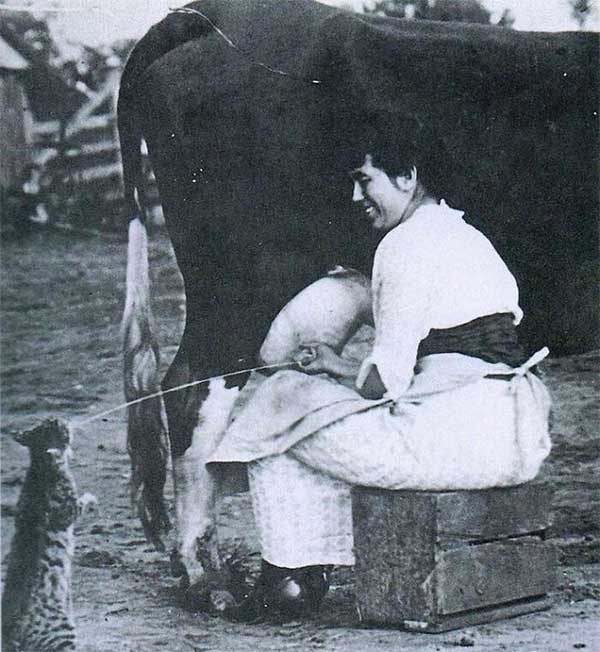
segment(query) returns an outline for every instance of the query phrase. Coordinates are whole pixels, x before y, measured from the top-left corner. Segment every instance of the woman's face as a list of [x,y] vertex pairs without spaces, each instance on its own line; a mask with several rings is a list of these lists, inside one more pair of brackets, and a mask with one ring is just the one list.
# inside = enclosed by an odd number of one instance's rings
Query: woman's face
[[354,170],[351,174],[354,183],[354,187],[352,200],[362,204],[367,218],[375,229],[383,231],[389,231],[401,222],[414,194],[416,183],[416,176],[390,178],[383,170],[373,165],[371,154],[367,154],[362,166]]

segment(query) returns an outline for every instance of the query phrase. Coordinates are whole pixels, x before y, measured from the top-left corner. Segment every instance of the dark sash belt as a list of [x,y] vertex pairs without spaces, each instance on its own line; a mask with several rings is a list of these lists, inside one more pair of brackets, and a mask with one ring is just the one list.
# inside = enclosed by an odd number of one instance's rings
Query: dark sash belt
[[[445,353],[459,353],[478,358],[491,363],[504,363],[512,367],[520,367],[527,359],[518,341],[516,329],[513,323],[513,315],[509,313],[499,313],[493,315],[485,316],[449,329],[432,329],[429,334],[419,345],[417,358],[427,355]],[[510,376],[502,376],[503,379],[510,380]]]

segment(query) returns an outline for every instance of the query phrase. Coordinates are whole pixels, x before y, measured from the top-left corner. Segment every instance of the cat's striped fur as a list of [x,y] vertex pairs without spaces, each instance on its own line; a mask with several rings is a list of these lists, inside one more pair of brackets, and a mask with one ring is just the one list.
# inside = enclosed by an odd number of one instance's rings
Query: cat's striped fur
[[62,652],[75,650],[75,630],[72,612],[71,581],[71,567],[74,548],[73,526],[79,511],[76,488],[69,467],[69,458],[71,453],[69,428],[60,420],[49,419],[36,428],[16,436],[17,441],[29,448],[31,461],[17,505],[15,524],[16,531],[12,542],[2,602],[2,649],[6,652]]

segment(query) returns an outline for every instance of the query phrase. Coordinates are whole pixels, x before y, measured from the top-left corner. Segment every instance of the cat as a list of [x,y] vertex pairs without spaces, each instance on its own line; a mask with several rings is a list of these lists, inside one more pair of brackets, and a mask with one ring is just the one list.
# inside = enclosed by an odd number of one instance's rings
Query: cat
[[80,510],[75,483],[69,468],[69,459],[71,455],[71,434],[67,425],[59,419],[48,419],[33,429],[16,435],[15,439],[30,450],[30,463],[16,508],[15,533],[11,546],[2,603],[2,649],[6,652],[64,652],[76,650],[75,627],[72,613],[71,570],[74,547],[74,523]]

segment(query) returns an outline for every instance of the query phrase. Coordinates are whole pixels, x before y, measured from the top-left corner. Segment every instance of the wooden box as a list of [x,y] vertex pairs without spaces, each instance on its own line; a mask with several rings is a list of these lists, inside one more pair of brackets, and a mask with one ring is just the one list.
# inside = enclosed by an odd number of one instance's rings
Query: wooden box
[[549,524],[550,492],[541,486],[523,485],[518,487],[463,491],[391,491],[357,487],[353,489],[353,514],[356,562],[355,581],[358,614],[362,622],[396,625],[412,631],[440,632],[540,610],[551,606],[548,594],[556,585],[556,554],[553,546],[544,539]]

